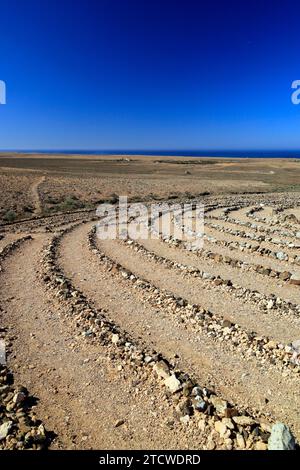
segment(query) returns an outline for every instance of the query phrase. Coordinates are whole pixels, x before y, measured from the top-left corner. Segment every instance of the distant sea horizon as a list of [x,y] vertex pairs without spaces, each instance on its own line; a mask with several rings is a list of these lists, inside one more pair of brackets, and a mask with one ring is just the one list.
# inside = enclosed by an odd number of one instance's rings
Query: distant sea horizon
[[40,154],[85,155],[113,155],[132,156],[136,155],[151,156],[171,156],[196,157],[208,157],[231,158],[300,158],[300,150],[220,150],[141,150],[127,150],[129,149],[121,150],[107,150],[103,149],[95,150],[77,150],[79,149],[67,150],[64,149],[50,150],[45,149],[41,150],[30,150],[32,149],[16,150],[0,150],[1,153],[10,152],[24,154]]

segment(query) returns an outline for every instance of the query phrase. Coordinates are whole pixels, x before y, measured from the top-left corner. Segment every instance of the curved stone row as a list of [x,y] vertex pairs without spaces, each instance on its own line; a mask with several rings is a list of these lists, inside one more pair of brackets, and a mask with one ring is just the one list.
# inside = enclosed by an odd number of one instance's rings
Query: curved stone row
[[217,217],[212,215],[207,214],[207,218],[211,219],[212,220],[219,220],[241,226],[250,228],[254,231],[260,233],[265,233],[269,235],[272,234],[277,234],[280,236],[285,237],[296,238],[297,232],[295,231],[284,231],[280,229],[272,227],[266,227],[255,223],[238,220],[226,215]]
[[263,265],[259,265],[241,260],[225,255],[219,253],[215,253],[209,250],[202,249],[194,251],[197,256],[202,259],[207,259],[212,260],[218,263],[226,264],[233,268],[237,268],[241,269],[245,271],[250,271],[255,272],[259,274],[273,278],[276,278],[293,285],[300,286],[300,277],[288,271],[278,271]]
[[44,426],[40,420],[39,421],[31,408],[32,399],[29,395],[28,391],[25,387],[12,385],[12,372],[5,366],[0,364],[0,450],[21,450],[25,449],[40,450],[47,448],[50,443],[50,434],[46,432]]
[[[285,228],[295,230],[295,224],[299,224],[300,222],[294,214],[284,214],[281,212],[285,209],[281,208],[273,208],[274,218],[271,219],[267,217],[260,217],[255,214],[263,210],[264,206],[260,206],[253,208],[246,212],[246,216],[250,218],[259,223],[263,222],[271,226],[277,225],[278,223]],[[300,237],[300,231],[299,234],[299,239]],[[296,234],[297,237],[297,231]]]
[[[300,249],[300,243],[298,244],[287,242],[286,241],[270,237],[263,235],[255,235],[254,233],[248,232],[241,230],[225,227],[223,225],[212,222],[206,220],[205,225],[214,229],[218,230],[222,233],[227,233],[231,235],[256,241],[261,242],[266,242],[282,247],[287,247],[290,249]],[[295,255],[295,259],[300,255]]]
[[[288,262],[292,264],[300,265],[300,255],[296,254],[291,255],[283,251],[275,251],[265,247],[262,247],[258,244],[252,244],[248,242],[230,241],[218,239],[211,235],[204,234],[203,238],[209,242],[218,246],[223,247],[227,247],[233,250],[246,251],[250,253],[254,253],[259,255],[263,257],[264,256],[272,258],[280,262]],[[216,226],[216,224],[205,224],[215,229],[218,227],[219,232],[223,232],[226,230],[222,230],[223,226]],[[234,233],[231,235],[241,236]],[[229,234],[231,229],[227,229]]]
[[140,278],[109,257],[98,249],[96,242],[96,231],[94,228],[90,233],[88,239],[90,248],[99,258],[101,262],[107,266],[107,269],[115,268],[121,277],[135,284],[138,287],[152,294],[151,300],[155,306],[161,309],[166,309],[190,324],[200,333],[208,336],[219,343],[224,342],[233,351],[237,351],[245,358],[254,357],[265,365],[267,361],[271,366],[275,366],[283,375],[298,378],[300,377],[300,363],[293,347],[288,345],[284,345],[268,338],[260,336],[255,333],[246,331],[239,324],[234,324],[228,320],[218,316],[196,304],[190,305],[186,299],[179,298],[172,294],[159,289],[148,281]]
[[137,252],[141,252],[150,258],[171,268],[176,268],[180,270],[184,276],[200,277],[205,283],[213,285],[215,290],[216,287],[228,292],[237,298],[252,302],[255,306],[259,307],[264,313],[270,310],[279,315],[289,316],[292,321],[296,317],[300,317],[300,306],[287,301],[273,294],[267,295],[261,293],[241,286],[232,282],[230,279],[223,279],[220,275],[216,276],[206,271],[201,270],[192,266],[188,266],[158,255],[154,252],[147,250],[144,246],[133,240],[128,240],[127,243],[136,249]]
[[8,244],[3,248],[0,251],[0,273],[2,269],[1,266],[1,261],[2,261],[16,249],[20,247],[24,242],[28,240],[32,240],[31,234],[26,236],[22,237]]
[[[175,409],[175,415],[181,423],[186,423],[192,419],[193,414],[202,414],[204,419],[204,428],[208,435],[212,429],[216,429],[225,448],[230,449],[239,448],[258,449],[267,449],[271,430],[271,423],[260,413],[250,413],[231,404],[219,397],[209,389],[199,386],[196,381],[187,374],[174,368],[172,364],[155,351],[135,345],[130,336],[111,321],[107,320],[107,311],[95,309],[81,292],[77,290],[65,276],[57,264],[57,250],[64,235],[76,227],[70,227],[54,238],[44,252],[42,278],[48,287],[67,307],[66,313],[76,327],[82,330],[83,336],[97,342],[101,342],[106,347],[108,355],[132,368],[137,369],[143,368],[163,385]],[[247,440],[242,439],[247,431]]]
[[[263,265],[259,265],[252,263],[247,262],[239,259],[233,258],[227,255],[223,255],[219,253],[215,253],[210,250],[203,249],[193,250],[196,255],[202,259],[212,260],[219,263],[227,264],[233,268],[237,268],[242,269],[245,271],[252,271],[272,278],[276,278],[282,280],[280,281],[288,282],[293,285],[300,285],[300,278],[296,275],[288,271],[278,271]],[[184,242],[173,237],[170,237],[177,245],[184,244]],[[296,262],[300,264],[300,260],[297,255]]]
[[[234,291],[237,298],[243,298],[246,300],[250,300],[258,304],[264,311],[272,309],[281,314],[289,315],[292,320],[294,316],[299,316],[300,312],[300,305],[285,300],[273,294],[268,295],[262,294],[260,292],[245,288],[231,282],[231,280],[223,279],[219,276],[215,276],[212,274],[205,271],[198,270],[193,268],[192,270],[194,274],[207,281],[212,281],[217,285],[224,287],[231,292]],[[163,242],[167,243],[171,246],[179,247],[182,243],[182,241],[170,236],[160,234],[149,221],[144,221],[151,233],[152,233]],[[204,233],[203,238],[208,238]],[[290,273],[284,272],[284,276]],[[141,249],[147,250],[140,245]],[[191,267],[187,267],[188,272]],[[186,269],[184,266],[180,269]],[[167,260],[171,263],[173,261]],[[157,256],[154,252],[153,255]],[[175,215],[174,219],[176,219]],[[199,253],[195,252],[199,255]]]
[[67,211],[63,213],[52,214],[43,216],[34,216],[30,218],[21,220],[20,221],[10,222],[4,224],[0,224],[0,228],[2,232],[6,233],[8,232],[12,233],[17,232],[30,232],[40,228],[48,227],[51,231],[51,226],[68,223],[74,222],[79,219],[82,219],[88,215],[95,216],[95,209],[79,209],[74,211]]

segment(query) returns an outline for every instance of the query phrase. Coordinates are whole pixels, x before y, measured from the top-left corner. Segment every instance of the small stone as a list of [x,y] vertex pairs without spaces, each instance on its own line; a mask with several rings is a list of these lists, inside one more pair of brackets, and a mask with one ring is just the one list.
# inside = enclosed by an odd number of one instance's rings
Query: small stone
[[198,386],[194,386],[196,387],[193,387],[191,394],[196,397],[197,396],[201,396],[202,394],[202,389]]
[[207,407],[207,402],[205,401],[200,397],[196,397],[193,402],[193,405],[196,410],[200,412],[204,412]]
[[241,434],[237,433],[236,436],[237,445],[240,449],[244,449],[245,447],[245,442],[244,438]]
[[226,444],[226,449],[228,450],[232,450],[232,447],[233,443],[232,439],[228,438],[225,438],[224,441],[225,446]]
[[153,368],[153,370],[157,373],[158,377],[159,377],[163,379],[168,379],[166,378],[170,377],[170,371],[169,367],[165,361],[161,360],[155,364]]
[[180,422],[186,425],[188,424],[190,419],[189,415],[185,415],[185,416],[180,417]]
[[46,440],[46,434],[45,429],[43,425],[44,424],[40,424],[36,430],[34,432],[34,438],[35,442],[42,442]]
[[265,346],[265,348],[270,349],[275,349],[277,348],[277,344],[276,341],[270,340]]
[[215,430],[219,433],[221,437],[224,436],[227,431],[227,428],[225,424],[221,421],[217,421],[215,424]]
[[115,427],[118,427],[124,424],[126,422],[122,419],[120,419],[115,422]]
[[283,260],[281,261],[286,260],[287,257],[285,253],[281,251],[279,252],[277,252],[276,255],[277,259],[281,260]]
[[228,407],[228,403],[224,400],[220,399],[219,397],[213,396],[210,399],[211,402],[215,408],[218,415],[223,416],[224,416]]
[[246,416],[236,416],[232,418],[234,422],[238,425],[243,426],[250,426],[254,424],[255,424],[255,420],[253,418]]
[[114,344],[117,344],[119,341],[119,335],[117,334],[112,334],[111,338],[111,342]]
[[181,389],[181,384],[174,374],[172,374],[172,375],[167,378],[166,378],[164,382],[166,387],[170,390],[171,393],[175,393]]
[[204,432],[206,427],[206,424],[205,420],[200,420],[198,423],[198,427],[201,432]]
[[191,402],[190,399],[185,399],[184,401],[180,403],[176,406],[176,410],[180,416],[186,416],[186,415],[190,416],[193,412],[193,410],[191,406]]
[[6,438],[9,433],[12,426],[12,422],[8,421],[4,423],[0,426],[0,441]]
[[271,432],[268,442],[268,450],[296,450],[296,445],[295,440],[288,427],[284,423],[278,422],[273,425]]
[[273,308],[274,304],[275,303],[271,300],[269,300],[269,302],[267,304],[267,309],[269,310]]
[[214,450],[216,446],[216,445],[213,440],[209,440],[206,447],[208,451],[209,450]]
[[235,426],[231,419],[229,418],[222,418],[222,423],[224,423],[228,429],[229,429],[233,430]]
[[291,275],[291,273],[287,271],[283,271],[285,272],[282,272],[279,274],[279,278],[282,280],[286,281],[286,280],[290,279]]

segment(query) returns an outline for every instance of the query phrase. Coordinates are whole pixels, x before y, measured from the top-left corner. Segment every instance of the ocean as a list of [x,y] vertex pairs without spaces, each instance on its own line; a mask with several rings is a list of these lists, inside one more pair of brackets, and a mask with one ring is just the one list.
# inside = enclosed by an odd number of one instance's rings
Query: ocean
[[[82,155],[113,155],[132,156],[136,155],[157,156],[175,156],[198,157],[242,158],[300,158],[300,150],[228,150],[224,151],[218,150],[144,150],[118,150],[120,149],[112,150],[80,150],[76,149],[70,150],[59,149],[55,150],[32,150],[29,149],[25,150],[8,150],[11,152],[41,154],[60,154],[69,155],[73,154]],[[9,152],[6,150],[2,152]]]

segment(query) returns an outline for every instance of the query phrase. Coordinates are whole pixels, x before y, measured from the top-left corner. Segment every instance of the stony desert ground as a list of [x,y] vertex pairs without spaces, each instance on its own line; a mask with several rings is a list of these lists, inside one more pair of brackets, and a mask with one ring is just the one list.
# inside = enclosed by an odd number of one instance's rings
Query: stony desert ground
[[[300,362],[300,160],[192,158],[184,157],[22,155],[2,153],[0,157],[1,194],[0,199],[0,335],[6,346],[7,366],[0,366],[0,448],[101,449],[245,449],[263,450],[295,445],[293,438],[283,425],[288,426],[298,442],[300,438],[299,396]],[[116,203],[118,195],[127,195],[130,201],[182,203],[193,202],[189,216],[193,217],[196,202],[204,203],[205,214],[204,246],[190,251],[184,241],[171,235],[138,240],[99,240],[95,229],[97,204],[104,202]],[[181,223],[175,213],[170,218],[173,229]]]

